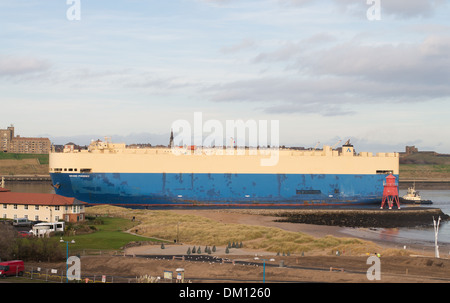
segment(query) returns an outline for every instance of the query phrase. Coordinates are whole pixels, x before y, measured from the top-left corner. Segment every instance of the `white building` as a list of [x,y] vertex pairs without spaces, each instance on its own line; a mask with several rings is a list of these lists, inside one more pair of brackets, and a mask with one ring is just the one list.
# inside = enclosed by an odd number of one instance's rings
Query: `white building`
[[54,194],[38,193],[22,193],[10,192],[10,191],[0,187],[0,214],[1,218],[7,219],[26,218],[31,221],[37,221],[56,222],[62,220],[68,222],[73,222],[84,221],[85,217],[85,206],[87,203],[76,199]]

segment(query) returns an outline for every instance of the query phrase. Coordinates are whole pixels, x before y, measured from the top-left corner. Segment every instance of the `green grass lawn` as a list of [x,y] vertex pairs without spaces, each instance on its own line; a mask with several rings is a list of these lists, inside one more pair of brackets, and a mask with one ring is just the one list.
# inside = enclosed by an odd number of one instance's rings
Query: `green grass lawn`
[[96,231],[92,233],[69,236],[64,236],[62,240],[67,241],[75,240],[75,244],[69,244],[69,250],[75,250],[91,249],[94,250],[118,250],[129,242],[138,241],[160,241],[155,239],[146,237],[138,236],[125,232],[137,224],[136,223],[126,219],[120,218],[100,217],[104,224],[96,224],[95,221],[89,221],[85,224],[96,227]]
[[38,159],[40,164],[49,164],[49,155],[47,154],[31,154],[11,153],[6,153],[0,152],[0,160],[5,159],[11,159],[15,160],[30,159],[36,158]]
[[413,178],[422,179],[430,178],[439,179],[445,179],[449,178],[450,174],[450,164],[400,164],[400,177],[404,179],[415,179]]

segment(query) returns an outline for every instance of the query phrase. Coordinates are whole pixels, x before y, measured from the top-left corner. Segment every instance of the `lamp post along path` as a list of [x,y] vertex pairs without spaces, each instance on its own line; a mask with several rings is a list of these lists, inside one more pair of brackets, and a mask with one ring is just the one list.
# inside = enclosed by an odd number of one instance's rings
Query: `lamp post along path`
[[68,258],[69,260],[68,251],[68,245],[69,243],[74,244],[75,244],[75,241],[73,240],[69,242],[70,241],[65,241],[61,238],[60,237],[60,242],[62,243],[66,243],[66,283],[68,283]]

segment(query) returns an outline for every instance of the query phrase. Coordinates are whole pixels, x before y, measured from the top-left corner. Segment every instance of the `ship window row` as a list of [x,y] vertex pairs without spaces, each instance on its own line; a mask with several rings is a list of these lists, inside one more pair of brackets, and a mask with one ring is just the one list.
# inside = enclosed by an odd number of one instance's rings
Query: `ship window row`
[[78,171],[78,169],[76,168],[63,168],[65,169],[61,168],[54,168],[53,171],[56,172],[69,171],[73,172],[71,171]]
[[[78,169],[76,168],[53,168],[52,170],[55,172],[73,172],[78,172]],[[80,171],[82,173],[90,173],[91,171],[91,169],[89,168],[81,168]]]
[[393,170],[378,170],[377,169],[376,174],[393,174]]

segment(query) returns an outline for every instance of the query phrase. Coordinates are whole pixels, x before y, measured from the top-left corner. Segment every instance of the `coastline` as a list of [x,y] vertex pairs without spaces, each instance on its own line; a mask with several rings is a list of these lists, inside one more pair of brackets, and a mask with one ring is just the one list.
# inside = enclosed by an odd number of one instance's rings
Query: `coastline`
[[[395,249],[412,251],[419,255],[423,255],[434,256],[434,238],[429,241],[414,240],[398,236],[389,229],[382,228],[350,227],[339,226],[321,225],[302,223],[283,222],[279,221],[279,217],[245,210],[171,210],[179,214],[188,214],[202,216],[223,223],[239,224],[256,225],[268,227],[276,227],[287,231],[304,233],[317,238],[332,236],[340,238],[355,238],[371,242],[384,249]],[[443,257],[450,257],[450,243],[445,243],[439,242],[439,247]]]
[[[343,234],[349,237],[353,237],[373,242],[382,247],[386,248],[405,249],[417,252],[419,254],[434,256],[435,250],[435,244],[433,238],[428,241],[407,238],[397,235],[391,231],[381,228],[376,229],[366,228],[345,228],[336,234]],[[438,245],[441,257],[450,258],[450,243],[438,241]]]

